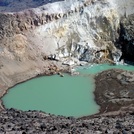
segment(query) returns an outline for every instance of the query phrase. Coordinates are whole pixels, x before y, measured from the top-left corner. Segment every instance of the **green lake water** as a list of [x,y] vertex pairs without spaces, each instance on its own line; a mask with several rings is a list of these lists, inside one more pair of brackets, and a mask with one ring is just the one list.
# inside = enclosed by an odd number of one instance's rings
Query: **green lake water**
[[70,116],[78,117],[95,114],[95,113],[99,112],[99,107],[94,100],[94,97],[93,92],[95,88],[94,82],[93,75],[105,70],[113,68],[119,68],[121,69],[134,71],[134,66],[123,65],[119,65],[113,66],[106,64],[101,65],[87,66],[77,68],[76,70],[80,72],[80,75],[76,76],[71,76],[67,74],[64,74],[64,78],[57,75],[40,77],[39,78],[35,78],[26,82],[17,85],[9,90],[8,94],[5,95],[2,99],[4,104],[6,108],[14,108],[26,111],[29,110],[40,110],[49,113],[57,115]]

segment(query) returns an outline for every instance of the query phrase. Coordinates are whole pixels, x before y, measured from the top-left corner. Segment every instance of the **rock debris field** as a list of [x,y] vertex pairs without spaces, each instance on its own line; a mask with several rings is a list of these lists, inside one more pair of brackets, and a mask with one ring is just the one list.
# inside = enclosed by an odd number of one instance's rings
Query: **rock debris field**
[[1,126],[0,127],[0,134],[134,134],[134,113],[123,115],[113,116],[105,116],[103,117],[99,116],[95,118],[91,119],[77,119],[70,117],[66,118],[66,117],[50,115],[45,114],[41,112],[33,111],[24,112],[15,110],[14,109],[10,109],[5,111],[5,110],[1,112],[0,117]]

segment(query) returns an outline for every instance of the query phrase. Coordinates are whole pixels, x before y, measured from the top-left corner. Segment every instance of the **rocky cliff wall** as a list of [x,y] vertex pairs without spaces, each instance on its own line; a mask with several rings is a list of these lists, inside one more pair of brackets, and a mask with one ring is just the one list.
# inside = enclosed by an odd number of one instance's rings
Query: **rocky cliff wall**
[[26,49],[31,49],[28,47],[32,47],[34,49],[38,48],[39,54],[36,50],[36,56],[42,54],[42,55],[51,59],[61,60],[64,64],[79,64],[79,61],[94,62],[99,62],[110,59],[113,60],[114,56],[119,57],[121,54],[114,45],[115,41],[120,37],[118,31],[120,27],[120,15],[128,15],[134,13],[133,9],[130,11],[134,2],[130,0],[127,5],[125,1],[120,2],[118,1],[110,1],[102,0],[104,1],[87,0],[83,2],[81,1],[64,1],[52,3],[46,4],[48,5],[43,5],[37,8],[27,9],[22,11],[16,12],[11,12],[1,13],[0,17],[1,17],[0,27],[1,29],[0,36],[2,44],[5,44],[6,49],[14,56],[20,59],[29,57],[26,55],[29,55]]
[[120,26],[121,26],[120,30],[121,28],[120,32],[120,36],[119,41],[121,45],[122,55],[120,59],[120,60],[123,59],[126,61],[124,62],[131,63],[133,64],[134,62],[134,57],[133,59],[134,55],[134,14],[131,14],[133,15],[129,15],[127,18],[123,18],[122,17],[121,22]]
[[[6,49],[14,55],[18,57],[26,57],[27,53],[24,53],[24,49],[25,45],[29,47],[30,45],[39,49],[39,53],[42,53],[47,56],[59,60],[72,59],[72,65],[74,62],[74,57],[76,61],[80,60],[90,62],[94,62],[94,60],[98,59],[103,55],[103,51],[108,48],[111,52],[115,50],[113,43],[117,37],[117,31],[119,24],[119,18],[118,14],[111,4],[107,2],[93,1],[88,1],[84,3],[76,1],[75,2],[69,1],[71,2],[59,2],[39,7],[40,8],[26,10],[19,12],[7,13],[1,14],[1,32],[0,36],[2,40],[5,39],[2,43],[6,44]],[[22,42],[23,39],[23,43],[15,43],[18,42]]]

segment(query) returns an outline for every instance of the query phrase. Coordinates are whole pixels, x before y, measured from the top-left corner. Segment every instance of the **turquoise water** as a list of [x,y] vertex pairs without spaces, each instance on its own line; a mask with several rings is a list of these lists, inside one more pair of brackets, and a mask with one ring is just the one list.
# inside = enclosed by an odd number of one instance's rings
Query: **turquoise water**
[[78,71],[82,74],[96,74],[103,71],[110,69],[121,69],[130,71],[134,71],[134,66],[130,65],[116,65],[102,64],[94,64],[96,65],[86,66],[82,66],[77,68],[77,72]]
[[99,111],[99,106],[95,103],[93,94],[94,84],[92,84],[92,79],[91,79],[87,77],[75,76],[71,76],[67,74],[65,74],[64,78],[57,75],[36,78],[23,83],[16,86],[10,89],[8,93],[3,97],[3,101],[6,108],[10,108],[12,107],[17,109],[28,110],[41,110],[52,114],[68,116],[73,116],[77,117],[85,115],[90,115],[95,113]]
[[9,90],[8,94],[5,95],[2,99],[4,104],[6,108],[14,108],[24,110],[40,110],[49,113],[57,115],[71,116],[78,117],[95,114],[99,111],[99,106],[95,103],[94,98],[93,92],[95,88],[94,82],[93,75],[104,70],[110,69],[113,68],[118,68],[128,70],[134,70],[134,66],[123,66],[125,65],[112,66],[105,64],[101,65],[98,65],[82,67],[77,68],[77,71],[81,72],[79,76],[71,76],[67,74],[65,74],[63,78],[57,75],[50,76],[46,76],[33,79],[18,85],[17,85]]

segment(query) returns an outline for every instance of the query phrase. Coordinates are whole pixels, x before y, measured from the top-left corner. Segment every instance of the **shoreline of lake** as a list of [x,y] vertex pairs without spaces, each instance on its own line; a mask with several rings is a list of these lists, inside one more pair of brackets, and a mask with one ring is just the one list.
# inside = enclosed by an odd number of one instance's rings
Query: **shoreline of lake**
[[[101,109],[100,108],[100,113],[105,114],[105,113],[116,112],[119,114],[123,113],[123,112],[127,113],[128,112],[134,112],[134,101],[133,96],[134,98],[134,91],[133,93],[134,87],[134,72],[132,71],[123,71],[119,69],[113,70],[115,69],[111,69],[100,73],[100,74],[95,77],[96,86],[95,91],[94,93],[96,97],[95,98],[98,105],[100,105]],[[101,92],[100,90],[101,88]]]
[[[96,115],[91,116],[87,116],[80,118],[77,119],[72,117],[56,116],[55,115],[42,113],[41,111],[32,111],[30,110],[25,112],[20,110],[10,109],[5,109],[1,111],[0,116],[1,123],[3,127],[0,129],[0,133],[4,134],[4,132],[13,132],[11,133],[19,132],[24,134],[28,133],[30,134],[37,133],[41,134],[46,133],[51,134],[51,133],[55,134],[60,133],[80,133],[80,132],[93,134],[96,133],[120,133],[118,132],[127,133],[132,133],[134,132],[132,128],[133,124],[134,116],[134,109],[128,109],[128,107],[126,107],[123,112],[123,109],[116,111],[107,111],[107,113],[96,114]],[[114,69],[106,71],[104,71],[95,76],[96,81],[99,77],[104,78],[103,76],[109,77],[111,76],[106,74],[110,71],[113,75],[115,71],[119,71],[120,73],[121,74],[126,71]],[[103,86],[103,81],[102,84]]]
[[[88,118],[92,117],[91,118],[98,115],[104,114],[106,112],[107,113],[107,112],[111,112],[108,108],[107,111],[106,111],[106,107],[108,106],[105,106],[100,103],[99,104],[100,100],[98,98],[98,94],[101,88],[99,86],[99,89],[96,85],[96,87],[94,92],[95,98],[94,98],[96,103],[101,107],[100,110],[100,112],[96,114],[87,116],[80,117],[83,118],[88,117]],[[100,77],[98,78],[97,79],[98,75],[101,75],[101,73],[100,73],[95,76],[95,82],[97,86],[98,85],[97,81],[99,81]],[[107,71],[108,70],[101,72],[106,75],[107,75]],[[122,72],[125,72],[125,70],[120,70],[120,74]],[[67,70],[62,71],[64,72],[68,72],[69,74],[69,71]],[[5,109],[5,107],[2,102],[3,109]],[[45,75],[40,74],[42,75],[36,77],[44,76]],[[116,72],[117,69],[112,69]],[[102,88],[104,86],[103,82],[102,84]],[[113,110],[114,113],[116,110]],[[20,83],[26,82],[24,81]],[[10,88],[6,91],[8,92],[8,91]],[[4,96],[6,94],[5,92]],[[36,78],[35,76],[34,78]],[[32,77],[31,79],[33,79]],[[20,84],[19,82],[18,84]],[[124,86],[126,86],[125,84]]]

